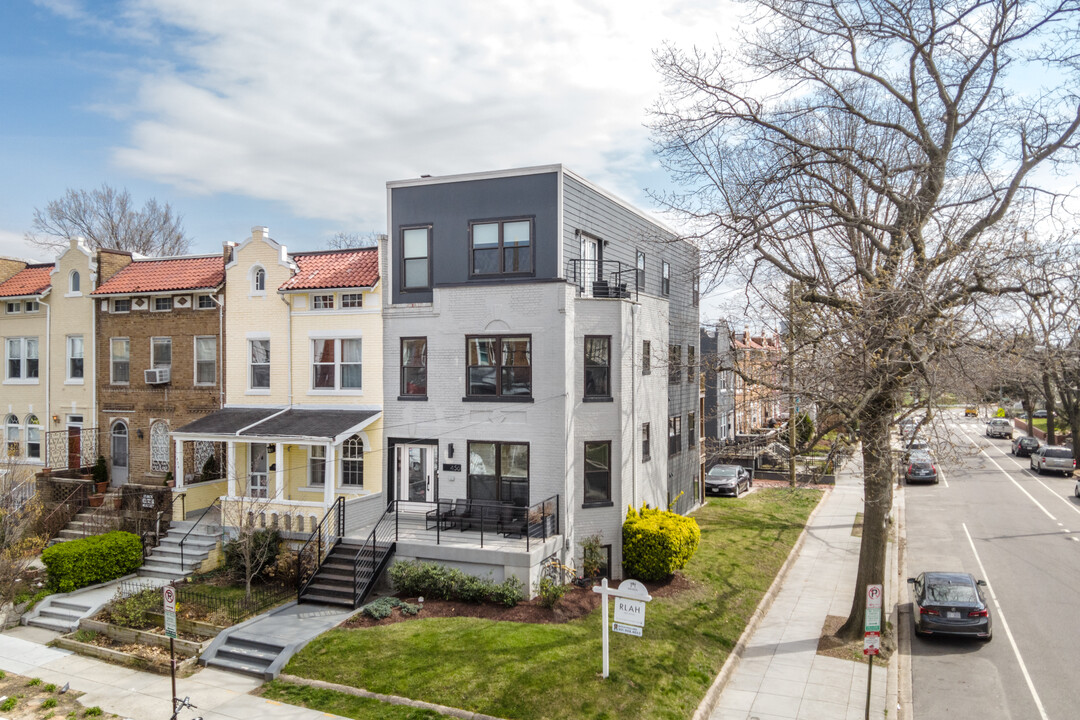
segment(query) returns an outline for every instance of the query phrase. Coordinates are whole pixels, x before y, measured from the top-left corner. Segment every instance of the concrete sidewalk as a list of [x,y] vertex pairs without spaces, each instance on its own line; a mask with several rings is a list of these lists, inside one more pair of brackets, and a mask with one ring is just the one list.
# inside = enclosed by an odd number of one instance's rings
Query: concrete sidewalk
[[[787,573],[769,609],[752,635],[710,714],[710,720],[859,720],[865,717],[868,664],[816,655],[816,649],[827,615],[846,616],[850,608],[856,580],[860,538],[852,535],[852,526],[863,505],[861,457],[856,455],[836,478],[836,486],[823,501],[811,522],[802,548]],[[886,681],[888,672],[884,664],[875,662],[871,688],[871,718],[886,718]],[[888,554],[891,569],[896,557],[892,542]],[[890,588],[886,588],[885,616],[889,615]],[[896,574],[887,568],[886,578]]]
[[[86,706],[99,706],[104,710],[132,720],[158,720],[171,716],[171,689],[169,677],[138,671],[44,646],[56,634],[40,628],[19,627],[0,635],[0,669],[61,685],[68,682],[73,690],[86,693],[79,701]],[[188,696],[197,709],[181,712],[181,718],[200,716],[206,720],[249,720],[255,718],[273,720],[313,720],[339,717],[327,713],[279,703],[247,694],[262,684],[261,680],[207,667],[191,677],[177,680],[177,692],[180,697]]]

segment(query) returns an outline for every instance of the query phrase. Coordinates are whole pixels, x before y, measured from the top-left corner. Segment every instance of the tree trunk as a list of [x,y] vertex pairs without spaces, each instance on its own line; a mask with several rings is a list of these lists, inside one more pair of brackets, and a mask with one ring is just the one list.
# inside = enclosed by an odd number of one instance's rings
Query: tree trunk
[[854,640],[863,635],[866,603],[866,585],[884,583],[888,531],[887,524],[892,505],[894,470],[890,441],[890,428],[894,410],[892,398],[887,395],[868,405],[860,420],[863,441],[862,452],[864,471],[864,501],[863,524],[858,571],[851,611],[846,621],[837,633],[839,637]]
[[1055,405],[1054,388],[1049,373],[1044,372],[1042,375],[1042,382],[1046,404],[1047,418],[1047,444],[1052,445],[1056,445],[1055,416]]

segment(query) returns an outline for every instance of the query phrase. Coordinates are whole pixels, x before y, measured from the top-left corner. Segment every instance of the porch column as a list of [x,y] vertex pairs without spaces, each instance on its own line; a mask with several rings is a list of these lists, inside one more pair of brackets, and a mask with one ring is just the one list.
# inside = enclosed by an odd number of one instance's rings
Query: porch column
[[275,492],[274,497],[279,500],[284,499],[285,468],[284,446],[281,442],[275,444]]
[[227,474],[227,496],[231,498],[237,496],[236,491],[236,451],[235,442],[231,441],[227,443],[226,476]]
[[327,444],[326,449],[326,466],[324,475],[325,479],[324,486],[324,505],[327,509],[332,505],[335,499],[336,491],[336,472],[335,447],[332,442]]
[[175,442],[174,465],[174,487],[181,491],[184,487],[184,474],[183,451],[183,441],[178,438]]

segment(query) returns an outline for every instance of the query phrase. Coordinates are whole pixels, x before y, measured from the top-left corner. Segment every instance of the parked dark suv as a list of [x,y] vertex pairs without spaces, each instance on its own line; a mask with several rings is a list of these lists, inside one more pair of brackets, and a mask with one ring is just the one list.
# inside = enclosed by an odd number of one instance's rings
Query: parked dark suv
[[1039,449],[1040,443],[1037,438],[1029,436],[1017,436],[1012,442],[1011,451],[1012,455],[1021,457],[1028,456]]

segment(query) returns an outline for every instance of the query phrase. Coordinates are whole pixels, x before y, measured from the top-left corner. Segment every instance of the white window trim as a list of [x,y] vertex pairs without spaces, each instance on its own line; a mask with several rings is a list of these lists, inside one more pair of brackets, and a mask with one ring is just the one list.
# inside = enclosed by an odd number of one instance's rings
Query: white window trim
[[[324,293],[314,293],[310,294],[310,307],[312,311],[321,311],[328,312],[338,310],[338,304],[336,294],[335,292]],[[317,298],[324,298],[329,296],[330,300],[330,307],[317,307],[316,302]]]
[[[86,343],[83,334],[72,334],[65,337],[65,385],[84,385],[87,368],[86,355]],[[71,377],[71,362],[73,358],[71,351],[71,341],[76,338],[82,339],[83,361],[83,376],[79,378]]]
[[[130,351],[131,345],[129,337],[111,337],[109,340],[109,361],[110,385],[116,385],[123,386],[130,385],[131,365],[131,355]],[[129,380],[125,382],[115,380],[113,373],[114,368],[113,363],[113,355],[112,348],[113,342],[119,340],[128,341],[128,370]]]
[[[18,417],[13,413],[8,413],[3,416],[4,421],[3,430],[3,451],[0,456],[7,459],[17,459],[25,457],[25,444],[23,440],[23,424],[18,421]],[[12,441],[11,436],[12,428],[16,436],[15,442],[19,445],[18,450],[15,454],[10,453],[8,446]],[[9,420],[14,417],[16,422],[12,423]]]
[[27,369],[27,340],[33,339],[39,340],[38,336],[16,336],[2,338],[3,343],[4,377],[3,384],[8,385],[39,385],[42,373],[41,346],[40,341],[38,344],[38,377],[34,378],[18,377],[20,378],[10,378],[7,376],[9,360],[8,351],[8,341],[14,339],[20,340],[22,349],[21,360],[22,375],[25,376]]
[[[195,300],[193,304],[194,309],[199,310],[212,310],[217,308],[217,303],[214,299],[212,294],[203,293],[195,295]],[[200,298],[203,297],[210,298],[210,304],[206,307],[200,307]]]
[[[171,372],[172,363],[171,359],[173,355],[172,336],[152,336],[150,339],[150,363],[149,368],[152,369],[159,367],[169,367]],[[165,340],[169,340],[170,352],[170,363],[166,366],[158,366],[155,364],[154,349],[154,340]]]
[[257,388],[253,387],[253,366],[251,348],[251,343],[254,341],[266,340],[269,344],[272,340],[268,334],[248,334],[247,339],[247,359],[246,363],[247,369],[247,376],[246,394],[253,395],[269,395],[273,384],[272,377],[272,345],[269,349],[269,354],[270,362],[266,363],[270,371],[270,387],[262,388]]
[[[193,385],[197,387],[212,387],[217,385],[218,363],[217,335],[196,335],[193,339]],[[214,381],[207,383],[198,381],[198,341],[201,339],[211,339],[215,340],[213,361],[214,365]]]
[[[309,335],[309,376],[308,395],[336,395],[363,396],[363,368],[365,364],[363,358],[363,341],[362,336],[358,331],[351,332],[327,334],[312,331]],[[359,364],[361,368],[362,385],[358,388],[340,388],[342,361],[341,340],[354,340],[361,340],[361,362],[348,364],[352,365]],[[334,388],[315,388],[315,370],[314,343],[318,340],[329,340],[335,342],[334,367]]]
[[[20,299],[20,301],[6,301],[5,308],[5,313],[10,315],[21,314],[23,311],[23,303]],[[14,310],[10,309],[13,304],[15,308]]]
[[[341,309],[345,311],[354,310],[359,310],[364,309],[364,292],[350,292],[348,293],[340,293],[339,298],[339,305]],[[354,296],[360,298],[360,305],[356,306],[346,307],[344,303],[347,296]]]
[[[35,300],[28,300],[23,303],[22,302],[24,314],[35,314],[40,312],[40,305],[39,301]],[[35,309],[29,309],[27,306],[32,303],[35,305]]]
[[[129,314],[131,311],[132,303],[131,298],[113,298],[110,312],[113,314]],[[116,310],[116,302],[121,300],[126,300],[128,303],[128,310]]]
[[[249,297],[266,297],[266,286],[268,279],[268,275],[264,267],[260,264],[255,264],[249,270],[248,283]],[[259,270],[263,270],[263,290],[256,289],[256,275]]]
[[[150,311],[159,313],[170,312],[175,309],[175,299],[171,296],[155,296],[150,298],[149,309]],[[169,308],[164,310],[157,309],[157,300],[166,298],[169,300]]]
[[[307,468],[306,489],[317,490],[322,491],[325,487],[325,478],[329,469],[326,464],[326,450],[325,446],[319,445],[312,445],[307,447]],[[324,478],[324,482],[316,484],[312,479],[312,460],[313,462],[312,451],[317,448],[321,449],[324,452],[322,458],[324,466],[323,472]]]
[[[23,449],[24,457],[30,462],[43,464],[43,457],[45,442],[43,437],[44,433],[44,427],[40,421],[40,416],[38,416],[39,423],[35,424],[31,424],[29,420],[31,416],[36,416],[36,413],[30,412],[24,420],[24,430],[23,434],[25,439],[23,445]],[[29,455],[29,446],[30,442],[29,437],[31,428],[36,428],[38,432],[38,457],[33,457]]]
[[[82,280],[81,273],[77,270],[69,271],[67,292],[65,293],[65,297],[80,297],[84,294],[81,290]],[[73,290],[73,280],[77,275],[79,278],[79,290]]]

